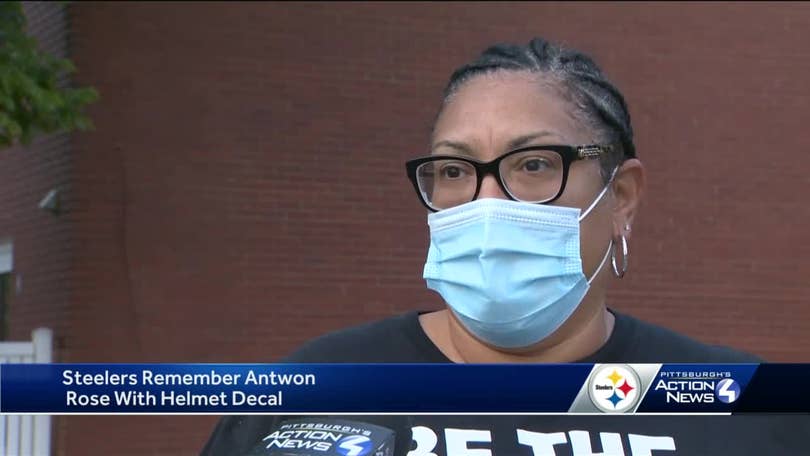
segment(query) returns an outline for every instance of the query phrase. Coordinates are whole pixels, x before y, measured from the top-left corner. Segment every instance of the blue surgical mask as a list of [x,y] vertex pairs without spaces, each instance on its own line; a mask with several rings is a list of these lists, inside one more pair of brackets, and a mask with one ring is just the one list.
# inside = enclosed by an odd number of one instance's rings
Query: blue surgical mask
[[520,202],[502,199],[481,199],[428,215],[431,242],[423,274],[429,288],[438,292],[463,325],[480,340],[501,348],[516,348],[530,346],[543,340],[556,331],[574,312],[587,292],[591,281],[603,267],[612,247],[612,240],[597,270],[587,280],[584,274],[580,254],[580,223],[603,197],[607,186],[580,216],[581,209]]

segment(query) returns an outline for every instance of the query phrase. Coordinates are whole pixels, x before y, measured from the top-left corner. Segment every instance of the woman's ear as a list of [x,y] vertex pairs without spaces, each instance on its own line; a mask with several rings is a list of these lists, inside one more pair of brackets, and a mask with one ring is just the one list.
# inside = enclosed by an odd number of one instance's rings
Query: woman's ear
[[620,166],[613,181],[612,188],[614,202],[613,213],[613,234],[615,239],[623,236],[629,238],[634,218],[640,204],[646,184],[646,177],[645,170],[640,160],[636,159],[628,159]]

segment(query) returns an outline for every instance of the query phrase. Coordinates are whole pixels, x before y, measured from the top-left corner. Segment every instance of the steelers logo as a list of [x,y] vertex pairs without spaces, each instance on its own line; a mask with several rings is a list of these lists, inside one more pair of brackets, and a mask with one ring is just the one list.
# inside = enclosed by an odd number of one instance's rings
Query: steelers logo
[[626,365],[600,365],[592,374],[589,381],[589,395],[592,402],[599,410],[608,413],[620,413],[631,411],[639,401],[641,395],[639,378],[636,372],[630,367]]

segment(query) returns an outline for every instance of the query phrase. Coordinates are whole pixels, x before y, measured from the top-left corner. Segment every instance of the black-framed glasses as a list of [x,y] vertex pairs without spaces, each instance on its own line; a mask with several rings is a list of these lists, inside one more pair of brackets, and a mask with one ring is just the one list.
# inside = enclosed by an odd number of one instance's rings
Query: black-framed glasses
[[407,173],[423,205],[433,212],[446,209],[475,200],[479,194],[483,178],[489,174],[494,175],[504,194],[513,200],[540,204],[553,202],[563,193],[568,179],[570,165],[574,160],[597,159],[615,149],[616,144],[575,146],[563,145],[542,145],[525,147],[508,152],[489,162],[482,162],[468,157],[453,155],[433,155],[414,159],[406,162]]

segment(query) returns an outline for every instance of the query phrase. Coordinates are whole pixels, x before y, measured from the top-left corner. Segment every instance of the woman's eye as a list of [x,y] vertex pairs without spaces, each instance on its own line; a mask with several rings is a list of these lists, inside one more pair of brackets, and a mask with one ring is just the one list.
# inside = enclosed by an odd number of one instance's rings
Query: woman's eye
[[550,168],[550,164],[545,160],[537,158],[535,159],[528,159],[523,162],[521,166],[522,170],[530,172],[537,172],[544,171]]
[[465,176],[465,172],[460,166],[454,165],[447,165],[442,168],[440,173],[443,178],[452,179],[457,179]]

